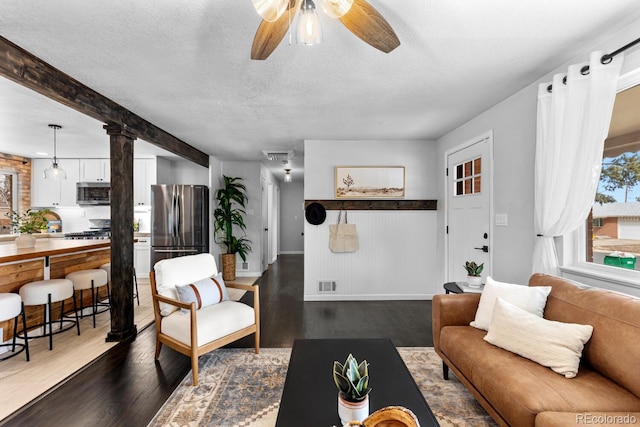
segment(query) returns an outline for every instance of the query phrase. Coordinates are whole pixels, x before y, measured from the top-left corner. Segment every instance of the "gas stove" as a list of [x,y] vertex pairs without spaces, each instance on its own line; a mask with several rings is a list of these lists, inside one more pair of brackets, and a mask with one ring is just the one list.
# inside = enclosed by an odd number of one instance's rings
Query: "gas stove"
[[66,233],[64,239],[67,240],[103,240],[110,239],[110,230],[91,230],[89,231],[76,232],[70,233]]

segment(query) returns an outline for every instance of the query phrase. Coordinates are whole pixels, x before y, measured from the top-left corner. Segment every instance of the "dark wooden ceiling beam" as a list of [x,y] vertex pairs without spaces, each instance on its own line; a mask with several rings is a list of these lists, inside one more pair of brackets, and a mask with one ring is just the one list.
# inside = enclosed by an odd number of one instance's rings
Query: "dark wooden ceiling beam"
[[208,155],[163,130],[59,70],[40,59],[6,39],[0,36],[0,75],[30,89],[106,124],[117,124],[135,133],[138,138],[208,168],[209,160]]

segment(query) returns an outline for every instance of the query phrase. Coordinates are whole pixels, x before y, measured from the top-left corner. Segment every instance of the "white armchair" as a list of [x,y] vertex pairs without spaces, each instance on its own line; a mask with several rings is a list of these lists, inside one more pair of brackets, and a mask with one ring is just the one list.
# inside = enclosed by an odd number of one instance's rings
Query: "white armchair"
[[191,358],[193,385],[198,385],[198,357],[201,355],[251,334],[255,334],[255,352],[259,353],[260,324],[259,319],[259,289],[257,285],[247,285],[227,283],[225,287],[242,289],[254,293],[254,308],[240,302],[227,300],[198,309],[195,302],[188,303],[179,301],[177,286],[188,285],[215,276],[218,272],[214,257],[210,254],[199,254],[158,261],[150,275],[156,330],[156,343],[155,360],[159,358],[162,343]]

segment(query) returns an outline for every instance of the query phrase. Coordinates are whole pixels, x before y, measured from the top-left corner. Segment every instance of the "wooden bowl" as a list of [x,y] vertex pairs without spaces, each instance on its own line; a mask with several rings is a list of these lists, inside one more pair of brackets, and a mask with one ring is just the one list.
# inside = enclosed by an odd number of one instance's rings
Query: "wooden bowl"
[[409,409],[399,406],[389,406],[384,408],[383,408],[376,411],[368,417],[361,423],[358,424],[365,427],[420,427],[418,419]]

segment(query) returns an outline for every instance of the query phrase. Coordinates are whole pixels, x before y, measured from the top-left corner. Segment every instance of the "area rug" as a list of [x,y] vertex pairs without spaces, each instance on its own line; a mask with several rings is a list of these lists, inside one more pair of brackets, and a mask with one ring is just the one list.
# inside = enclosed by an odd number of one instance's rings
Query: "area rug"
[[[191,374],[189,373],[149,424],[149,426],[196,426],[219,427],[274,427],[290,355],[291,349],[265,349],[256,355],[252,349],[219,349],[199,358],[199,386],[191,386]],[[442,426],[496,426],[492,420],[461,383],[450,372],[450,380],[446,381],[442,379],[441,361],[432,348],[399,348],[399,352],[436,417]]]

